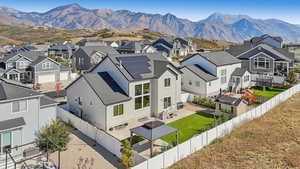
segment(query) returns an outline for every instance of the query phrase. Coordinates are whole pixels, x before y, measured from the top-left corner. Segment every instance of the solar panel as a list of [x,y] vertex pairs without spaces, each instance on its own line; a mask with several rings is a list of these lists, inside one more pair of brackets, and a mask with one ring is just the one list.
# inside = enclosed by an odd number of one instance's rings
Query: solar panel
[[151,66],[149,62],[151,60],[146,56],[132,56],[128,57],[123,57],[117,58],[122,62],[122,66],[136,79],[141,78],[142,73],[143,74],[150,73],[152,72],[150,69]]

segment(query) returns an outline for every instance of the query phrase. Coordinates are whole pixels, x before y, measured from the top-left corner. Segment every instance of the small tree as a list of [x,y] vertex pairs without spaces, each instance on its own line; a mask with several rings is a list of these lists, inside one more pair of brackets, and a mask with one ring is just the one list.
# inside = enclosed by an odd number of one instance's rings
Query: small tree
[[295,72],[293,71],[291,71],[288,76],[287,81],[288,83],[292,84],[296,84],[297,82],[297,76]]
[[[62,150],[63,151],[67,149],[67,144],[68,144],[70,140],[69,133],[66,126],[63,122],[58,120],[53,120],[55,121],[52,121],[51,125],[45,127],[40,130],[38,135],[39,141],[39,145],[42,150],[47,151],[55,151],[59,146],[60,150]],[[56,144],[58,147],[55,146]],[[52,141],[53,143],[50,142]]]
[[131,143],[127,140],[126,139],[123,143],[121,150],[122,156],[120,160],[121,164],[126,168],[124,169],[129,169],[133,164],[134,162],[132,158],[133,155]]

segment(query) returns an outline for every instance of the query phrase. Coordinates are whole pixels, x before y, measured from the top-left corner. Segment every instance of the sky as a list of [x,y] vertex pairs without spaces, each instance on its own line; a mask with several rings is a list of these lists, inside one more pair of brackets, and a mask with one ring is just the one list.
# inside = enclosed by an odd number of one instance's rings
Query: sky
[[177,17],[184,18],[194,21],[198,21],[205,18],[211,14],[217,12],[229,14],[241,14],[248,15],[254,18],[267,19],[274,18],[279,19],[296,24],[300,24],[300,0],[241,0],[237,1],[223,0],[149,0],[145,1],[141,0],[0,0],[0,5],[11,7],[26,12],[44,12],[55,7],[73,3],[77,3],[83,7],[91,9],[110,9],[117,10],[124,9],[137,12],[154,13],[164,14],[169,13],[176,15]]

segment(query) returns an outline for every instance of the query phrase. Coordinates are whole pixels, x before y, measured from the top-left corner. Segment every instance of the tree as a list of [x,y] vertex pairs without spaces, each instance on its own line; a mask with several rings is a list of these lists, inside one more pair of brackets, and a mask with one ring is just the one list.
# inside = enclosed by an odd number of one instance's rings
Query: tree
[[133,156],[132,148],[131,143],[127,140],[126,139],[123,143],[121,150],[122,156],[120,160],[121,164],[126,168],[124,169],[129,169],[133,164],[134,162],[132,158]]
[[59,148],[62,152],[63,151],[67,149],[67,144],[69,143],[70,139],[69,134],[70,134],[66,126],[63,122],[58,120],[54,120],[51,124],[41,129],[38,134],[39,141],[39,145],[42,150],[47,151],[55,151]]
[[291,71],[288,76],[287,81],[288,83],[292,84],[296,84],[297,82],[297,76],[295,72],[293,71]]

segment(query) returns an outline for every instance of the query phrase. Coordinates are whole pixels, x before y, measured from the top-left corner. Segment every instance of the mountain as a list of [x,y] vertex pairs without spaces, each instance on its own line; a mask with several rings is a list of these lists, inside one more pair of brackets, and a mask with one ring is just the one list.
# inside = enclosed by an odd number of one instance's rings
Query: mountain
[[231,15],[219,13],[215,13],[203,20],[195,22],[185,19],[179,18],[169,13],[164,15],[156,14],[150,14],[125,10],[118,10],[114,11],[109,9],[86,9],[77,4],[70,4],[52,9],[44,13],[30,12],[22,12],[8,7],[0,6],[0,23],[10,24],[11,25],[26,25],[43,26],[65,28],[79,28],[102,29],[106,28],[111,29],[143,29],[145,28],[164,33],[178,36],[202,38],[238,42],[248,39],[254,36],[259,36],[263,34],[268,34],[276,36],[280,36],[287,42],[300,42],[300,26],[288,23],[280,20],[272,19],[255,19],[245,15]]

